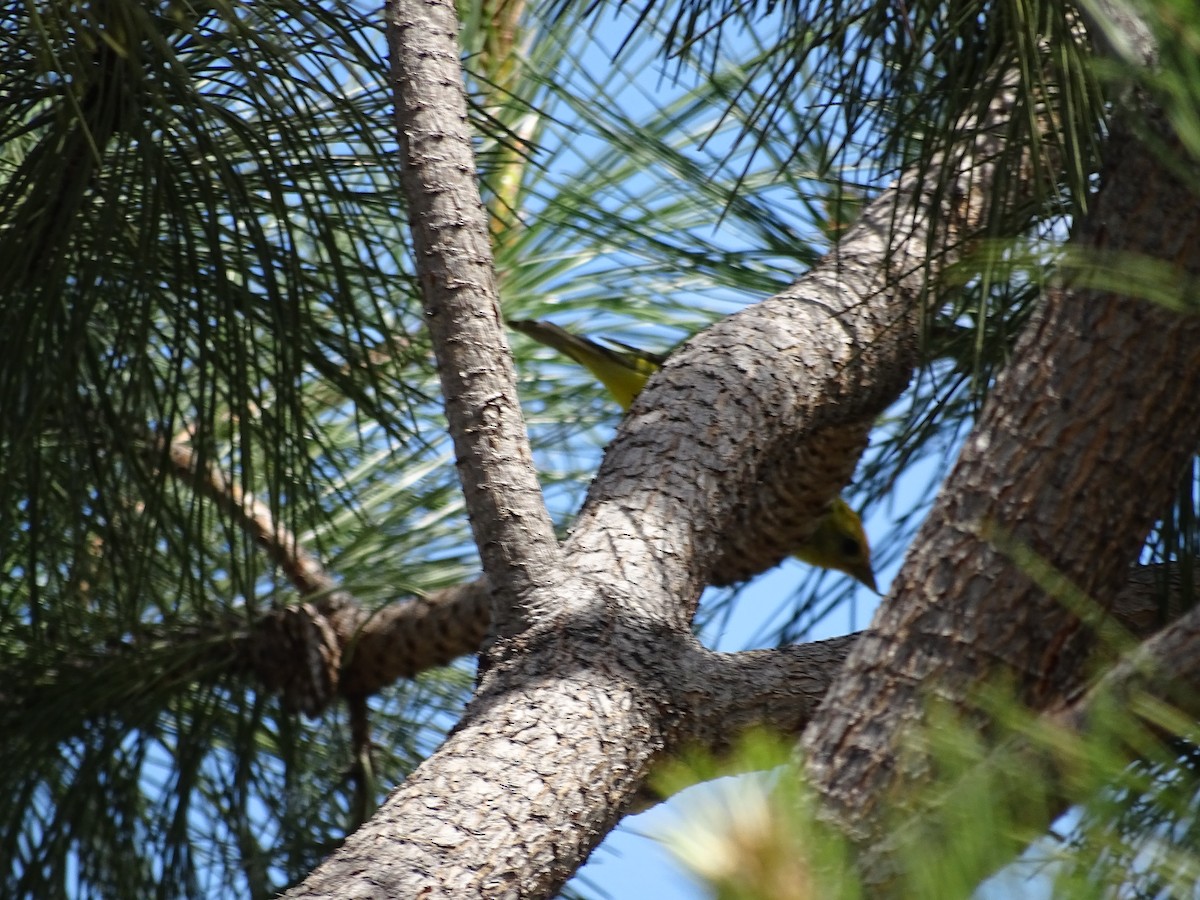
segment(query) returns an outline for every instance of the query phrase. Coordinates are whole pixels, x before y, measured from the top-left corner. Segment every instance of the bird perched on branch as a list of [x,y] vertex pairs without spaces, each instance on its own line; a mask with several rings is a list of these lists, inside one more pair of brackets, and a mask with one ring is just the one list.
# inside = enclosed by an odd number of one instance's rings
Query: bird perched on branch
[[[601,381],[621,407],[627,411],[650,377],[665,363],[666,355],[649,353],[619,342],[606,339],[606,344],[576,335],[552,323],[543,321],[515,320],[508,323],[512,328],[565,355],[586,368]],[[832,500],[808,541],[792,551],[794,556],[809,564],[846,573],[871,589],[877,591],[870,558],[870,547],[859,516],[840,496]]]

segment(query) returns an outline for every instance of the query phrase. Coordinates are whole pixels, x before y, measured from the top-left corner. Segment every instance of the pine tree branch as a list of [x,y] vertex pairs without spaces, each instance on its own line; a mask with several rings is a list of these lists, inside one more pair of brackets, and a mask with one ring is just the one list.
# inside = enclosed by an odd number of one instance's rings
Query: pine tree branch
[[[1123,754],[1122,767],[1137,760],[1154,762],[1159,749],[1150,735],[1170,742],[1188,739],[1195,718],[1200,715],[1200,607],[1194,606],[1118,659],[1102,676],[1050,708],[1016,736],[1002,740],[985,758],[937,790],[921,792],[900,821],[893,815],[878,847],[870,856],[876,881],[884,881],[896,868],[893,863],[914,847],[913,837],[943,819],[943,808],[960,806],[964,785],[1003,784],[1016,776],[1037,787],[1036,799],[1022,804],[1018,817],[1024,833],[1038,833],[1080,800],[1081,769],[1086,772],[1098,738],[1109,751]],[[960,861],[958,865],[978,867],[972,874],[981,882],[994,872],[998,861],[1007,861],[1003,852]],[[1126,589],[1118,599],[1116,614],[1130,592]],[[1156,602],[1155,590],[1142,599]],[[1176,595],[1172,602],[1172,612],[1179,613]]]
[[[692,705],[691,713],[683,720],[679,740],[719,755],[731,750],[739,735],[752,728],[763,727],[779,733],[800,736],[854,647],[866,633],[858,633],[777,649],[721,654],[699,649],[690,664],[681,669],[676,702]],[[1133,569],[1114,601],[1108,624],[1118,631],[1108,639],[1093,643],[1086,670],[1093,671],[1118,649],[1136,641],[1157,640],[1164,626],[1179,619],[1184,610],[1185,593],[1176,568],[1165,566],[1143,566]],[[1193,598],[1200,590],[1200,580],[1185,595]]]
[[[1079,692],[1060,707],[1047,712],[1047,719],[1078,734],[1087,734],[1096,720],[1103,720],[1108,710],[1120,709],[1145,717],[1147,709],[1144,700],[1153,699],[1155,704],[1170,705],[1185,716],[1195,719],[1200,718],[1200,605],[1159,631],[1109,669],[1095,684]],[[1147,717],[1146,724],[1156,730],[1160,724]]]
[[[998,680],[1012,685],[1033,709],[1043,708],[1077,685],[1092,635],[1072,597],[1083,595],[1104,607],[1110,604],[1156,515],[1167,506],[1200,438],[1200,321],[1104,288],[1052,291],[1027,329],[893,585],[892,597],[879,608],[868,639],[856,646],[842,675],[805,735],[808,768],[832,818],[864,848],[880,848],[882,802],[897,779],[920,778],[925,766],[912,755],[906,768],[898,762],[904,731],[921,720],[931,695],[986,722],[986,711],[973,709],[968,699],[981,684]],[[1200,275],[1200,200],[1175,176],[1170,164],[1117,124],[1110,131],[1100,193],[1075,236],[1078,257],[1096,265],[1129,254],[1164,262],[1182,286]],[[1079,268],[1074,275],[1084,285],[1089,273]]]
[[276,522],[269,506],[241,487],[236,481],[229,478],[215,465],[203,464],[191,444],[193,433],[188,429],[173,437],[168,448],[168,457],[176,473],[182,477],[202,495],[213,501],[224,514],[250,535],[302,596],[322,595],[321,603],[329,603],[338,590],[336,583],[316,556],[306,549],[290,529]]
[[487,635],[491,619],[490,594],[486,580],[480,579],[431,593],[426,597],[406,598],[373,610],[364,608],[348,593],[340,590],[333,596],[338,602],[299,603],[272,610],[247,633],[241,656],[267,688],[283,693],[286,706],[315,716],[339,695],[353,701],[373,695],[401,678],[409,678],[478,651]]
[[478,579],[434,592],[425,597],[404,599],[373,611],[354,606],[345,606],[332,615],[335,632],[345,640],[346,662],[339,689],[346,696],[369,696],[402,678],[413,678],[424,671],[449,664],[460,657],[478,652],[490,629],[490,596],[487,580]]
[[[648,544],[665,548],[633,582],[662,581],[670,585],[669,596],[689,598],[681,613],[689,621],[702,587],[740,581],[774,566],[810,537],[822,511],[852,475],[874,420],[905,386],[915,364],[923,304],[936,290],[938,274],[968,250],[997,212],[991,190],[1004,146],[1013,138],[1010,115],[1015,99],[1015,78],[1003,79],[992,107],[961,122],[964,144],[907,173],[872,203],[831,253],[782,293],[721,320],[674,352],[635,402],[605,457],[568,546],[568,553],[604,555],[606,548]],[[631,548],[618,554],[626,568],[638,557]]]
[[521,615],[514,615],[516,601],[550,604],[550,590],[534,595],[530,589],[558,584],[562,556],[535,472],[517,392],[515,371],[504,331],[494,275],[487,217],[478,190],[459,54],[455,8],[452,3],[393,0],[387,6],[387,33],[395,92],[402,175],[426,317],[437,358],[448,422],[473,532],[486,574],[498,590],[495,623],[500,634],[519,631]]
[[[204,462],[193,447],[194,429],[186,427],[166,445],[166,456],[174,472],[215,505],[238,527],[250,535],[298,592],[302,603],[270,613],[245,635],[241,653],[265,685],[283,693],[286,706],[315,716],[339,695],[353,699],[370,696],[399,678],[409,678],[478,650],[492,619],[484,581],[452,586],[425,596],[396,601],[375,610],[365,609],[357,598],[341,587],[324,565],[289,528],[276,522],[271,509],[213,464]],[[390,363],[398,350],[409,349],[408,339],[396,335],[340,368],[343,375]],[[223,633],[243,633],[242,623],[234,621]],[[162,451],[162,442],[150,437],[151,445]]]

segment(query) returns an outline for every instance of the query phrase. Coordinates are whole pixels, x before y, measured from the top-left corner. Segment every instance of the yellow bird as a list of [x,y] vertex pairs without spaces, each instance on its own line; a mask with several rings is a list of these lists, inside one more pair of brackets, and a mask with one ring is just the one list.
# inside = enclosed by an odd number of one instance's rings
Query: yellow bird
[[[576,335],[546,321],[517,320],[508,322],[512,328],[562,353],[586,368],[602,382],[622,408],[627,410],[650,378],[666,360],[665,355],[648,353],[615,341],[607,341],[610,347]],[[870,547],[859,516],[840,496],[832,501],[808,542],[793,552],[796,557],[812,565],[844,572],[877,592],[870,556]]]
[[649,379],[665,362],[667,356],[641,351],[615,341],[609,341],[611,347],[576,335],[552,323],[544,321],[517,320],[507,323],[514,329],[567,356],[587,369],[600,380],[623,409],[628,410]]

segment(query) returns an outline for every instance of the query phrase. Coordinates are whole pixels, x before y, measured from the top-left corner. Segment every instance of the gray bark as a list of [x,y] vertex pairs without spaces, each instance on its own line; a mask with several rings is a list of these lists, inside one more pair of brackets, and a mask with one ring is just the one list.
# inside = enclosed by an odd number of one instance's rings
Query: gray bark
[[[882,799],[896,782],[923,776],[922,761],[906,754],[903,766],[897,753],[907,730],[920,724],[931,694],[969,713],[971,693],[984,684],[1008,682],[1033,709],[1044,709],[1078,686],[1093,636],[1076,596],[1102,610],[1109,608],[1154,519],[1167,507],[1200,436],[1200,321],[1138,299],[1092,289],[1052,292],[1021,339],[882,607],[805,735],[807,766],[832,818],[865,847],[880,844]],[[1135,252],[1169,262],[1182,281],[1200,274],[1200,203],[1157,156],[1126,132],[1110,136],[1102,188],[1078,234],[1081,257],[1101,263]]]
[[[676,353],[635,404],[606,457],[570,540],[557,547],[534,493],[511,377],[490,282],[483,219],[473,188],[451,5],[443,0],[392,0],[389,19],[416,247],[469,508],[495,593],[499,635],[475,696],[455,732],[292,896],[370,897],[429,896],[545,897],[554,894],[635,800],[654,765],[688,739],[719,748],[731,725],[764,718],[794,729],[805,723],[850,639],[768,654],[721,656],[698,646],[688,628],[703,585],[742,578],[772,565],[810,534],[817,515],[849,476],[872,419],[903,389],[914,361],[921,296],[978,232],[986,211],[998,150],[1011,139],[1007,92],[972,130],[962,154],[909,175],[871,205],[832,255],[784,293],[717,324]],[[845,827],[867,834],[876,790],[887,785],[896,734],[917,716],[921,678],[955,701],[984,675],[1014,670],[1034,704],[1062,695],[1090,644],[1088,632],[987,536],[1030,547],[1091,594],[1111,601],[1143,532],[1195,441],[1200,401],[1191,376],[1200,359],[1195,325],[1133,299],[1053,297],[1031,328],[938,508],[872,633],[860,639],[808,730],[814,773]],[[1108,247],[1148,221],[1111,189],[1098,205],[1094,242]],[[1190,260],[1193,221],[1180,210],[1164,254]],[[1127,144],[1129,173],[1117,167],[1113,184],[1149,163]],[[741,718],[715,716],[749,701],[758,708]],[[1156,170],[1152,191],[1179,189]],[[1147,373],[1143,354],[1152,354],[1167,373]],[[1130,365],[1129,375],[1103,370],[1113,360]]]
[[427,322],[433,340],[447,416],[472,531],[491,585],[497,592],[492,621],[501,634],[521,627],[516,601],[536,605],[539,597],[550,598],[561,570],[561,555],[535,472],[516,388],[516,375],[502,325],[486,213],[478,191],[457,40],[457,20],[453,5],[403,1],[388,4],[387,25],[396,100],[403,183]]
[[[690,722],[715,694],[761,673],[765,657],[722,658],[697,645],[690,632],[691,613],[705,583],[749,575],[771,565],[810,534],[818,514],[849,476],[871,420],[904,388],[915,357],[919,303],[931,277],[956,258],[982,221],[1012,98],[1007,92],[957,156],[903,180],[873,203],[832,255],[785,293],[717,325],[675,353],[623,421],[554,575],[509,583],[529,611],[522,628],[501,629],[476,695],[449,740],[394,792],[377,815],[292,893],[296,896],[550,896],[574,872],[635,799],[653,765],[697,730]],[[396,0],[390,9],[392,46],[402,95],[409,90],[405,66],[443,60],[433,79],[460,100],[450,4]],[[483,371],[487,364],[469,355],[493,353],[501,338],[490,298],[477,307],[444,305],[433,315],[435,343],[457,343],[459,372]],[[526,574],[522,553],[543,561],[553,556],[519,528],[505,532],[507,508],[499,489],[485,504],[472,506],[479,535],[507,541],[498,570]],[[489,439],[463,477],[468,499],[499,462]],[[419,102],[401,97],[400,107],[429,114],[437,104],[422,84]],[[471,183],[472,167],[462,162],[437,174]],[[483,333],[463,341],[461,318]],[[407,194],[430,190],[416,178],[406,181]],[[449,396],[472,385],[447,377]],[[489,401],[505,409],[517,399],[510,393]],[[805,679],[798,679],[790,697],[803,702]],[[787,704],[775,696],[761,713]],[[429,291],[440,287],[437,276],[423,280]]]

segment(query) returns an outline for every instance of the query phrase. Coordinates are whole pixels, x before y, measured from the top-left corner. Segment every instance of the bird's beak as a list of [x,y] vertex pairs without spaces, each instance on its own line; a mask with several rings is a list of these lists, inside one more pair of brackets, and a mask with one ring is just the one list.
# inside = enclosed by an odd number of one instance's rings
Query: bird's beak
[[866,586],[872,591],[878,594],[879,591],[876,585],[875,577],[871,567],[869,565],[857,567],[849,573],[856,579]]

